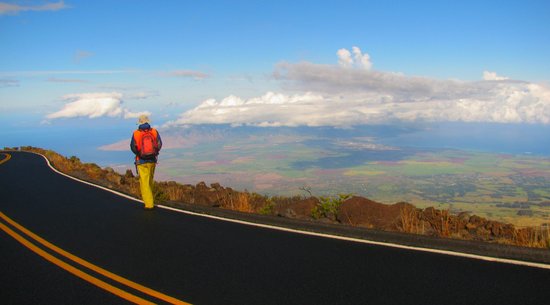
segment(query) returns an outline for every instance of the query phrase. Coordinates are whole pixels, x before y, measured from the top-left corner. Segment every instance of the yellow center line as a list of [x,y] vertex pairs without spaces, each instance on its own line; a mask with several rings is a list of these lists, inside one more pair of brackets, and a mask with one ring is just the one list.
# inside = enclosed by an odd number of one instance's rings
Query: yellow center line
[[185,305],[191,304],[169,296],[157,291],[139,284],[115,274],[93,264],[70,253],[50,243],[17,223],[0,211],[0,217],[5,221],[39,243],[53,251],[95,272],[122,284],[169,303]]
[[11,155],[6,153],[3,153],[6,157],[0,161],[0,165],[10,160],[11,159]]
[[113,286],[90,275],[62,261],[41,249],[36,246],[0,222],[0,228],[12,237],[31,250],[45,259],[71,273],[76,276],[97,286],[131,302],[138,304],[156,304],[136,296]]

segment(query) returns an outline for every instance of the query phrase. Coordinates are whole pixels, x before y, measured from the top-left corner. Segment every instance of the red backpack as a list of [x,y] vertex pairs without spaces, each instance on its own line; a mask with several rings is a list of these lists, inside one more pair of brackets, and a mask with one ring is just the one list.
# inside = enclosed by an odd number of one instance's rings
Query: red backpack
[[158,154],[159,150],[157,137],[155,135],[152,131],[152,129],[148,129],[146,130],[142,130],[141,140],[139,154],[140,159],[151,159],[155,158]]

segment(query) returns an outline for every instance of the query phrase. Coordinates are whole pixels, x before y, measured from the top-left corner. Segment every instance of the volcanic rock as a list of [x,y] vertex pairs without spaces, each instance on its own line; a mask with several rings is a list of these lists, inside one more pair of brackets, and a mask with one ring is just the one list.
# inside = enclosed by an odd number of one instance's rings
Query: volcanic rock
[[337,214],[337,218],[340,222],[354,226],[391,230],[397,230],[400,220],[401,210],[408,208],[415,208],[411,205],[406,203],[397,203],[392,205],[388,205],[373,201],[362,197],[354,196],[342,203]]
[[309,198],[305,199],[295,202],[287,202],[275,205],[274,210],[275,215],[283,217],[291,218],[306,219],[311,219],[312,210],[317,206],[319,202],[318,198],[314,197]]

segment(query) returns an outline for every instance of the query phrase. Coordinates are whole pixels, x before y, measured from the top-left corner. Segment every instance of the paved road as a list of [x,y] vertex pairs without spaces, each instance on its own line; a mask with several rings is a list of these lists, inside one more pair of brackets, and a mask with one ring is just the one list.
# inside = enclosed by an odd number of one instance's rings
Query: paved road
[[[474,260],[465,258],[391,248],[302,235],[226,222],[159,209],[152,212],[144,211],[136,202],[72,180],[53,172],[39,155],[13,152],[11,160],[0,165],[0,210],[5,216],[56,246],[117,275],[174,298],[194,304],[527,304],[550,304],[550,270]],[[3,304],[123,304],[127,301],[72,274],[36,254],[0,229],[0,298]],[[81,266],[54,252],[55,257],[133,295],[157,303],[161,301]],[[30,240],[28,236],[1,218],[0,223]],[[42,245],[38,246],[46,251],[53,252]]]

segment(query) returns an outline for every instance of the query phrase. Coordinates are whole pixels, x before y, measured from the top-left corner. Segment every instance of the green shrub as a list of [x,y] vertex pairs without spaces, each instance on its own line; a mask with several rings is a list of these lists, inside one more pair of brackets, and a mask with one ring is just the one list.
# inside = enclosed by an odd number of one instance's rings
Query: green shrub
[[78,157],[74,156],[71,156],[69,159],[70,162],[73,163],[81,163],[81,161]]
[[320,197],[318,205],[312,209],[312,217],[315,219],[325,218],[329,218],[336,221],[336,216],[338,212],[339,207],[344,201],[352,196],[351,194],[340,194],[336,197]]
[[165,193],[163,188],[156,182],[155,181],[152,192],[153,190],[154,201],[158,203],[161,203],[170,200],[169,195]]
[[274,214],[275,210],[275,204],[274,204],[272,199],[270,198],[269,197],[266,201],[266,203],[259,211],[260,214],[265,215],[270,215]]

